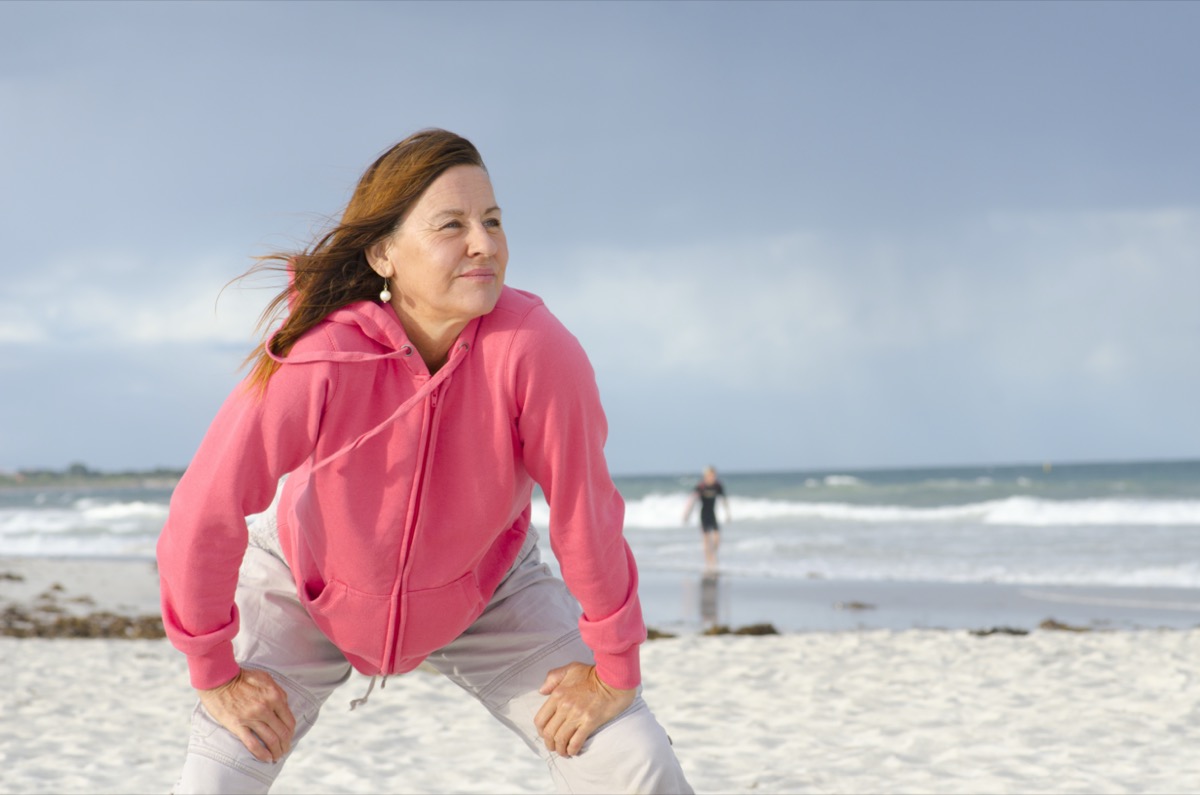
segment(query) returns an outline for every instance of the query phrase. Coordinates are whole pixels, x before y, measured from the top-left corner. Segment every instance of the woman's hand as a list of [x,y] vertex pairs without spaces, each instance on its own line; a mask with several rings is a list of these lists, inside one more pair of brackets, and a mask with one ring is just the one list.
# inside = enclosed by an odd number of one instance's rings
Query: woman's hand
[[236,677],[216,688],[198,691],[200,700],[211,716],[240,740],[255,758],[263,762],[277,762],[289,752],[295,727],[295,720],[288,706],[287,694],[267,672],[254,669],[241,669]]
[[574,662],[562,667],[551,670],[539,692],[549,697],[537,714],[534,721],[548,750],[569,757],[578,754],[589,736],[599,728],[625,711],[633,702],[636,696],[636,689],[622,690],[610,687],[600,680],[595,671],[595,666]]

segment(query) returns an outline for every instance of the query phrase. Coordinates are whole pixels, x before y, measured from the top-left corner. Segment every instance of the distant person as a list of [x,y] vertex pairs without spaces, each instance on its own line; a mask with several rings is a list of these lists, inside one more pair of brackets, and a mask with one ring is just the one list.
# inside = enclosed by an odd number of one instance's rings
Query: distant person
[[720,538],[719,527],[716,514],[716,501],[719,496],[724,506],[726,522],[732,521],[729,503],[722,483],[718,480],[715,468],[709,465],[703,472],[702,480],[694,487],[684,512],[683,520],[686,524],[698,499],[701,505],[700,512],[700,525],[702,530],[706,569],[716,570]]
[[[504,286],[508,252],[501,214],[483,158],[469,141],[445,130],[425,130],[398,142],[365,171],[335,227],[305,250],[263,258],[287,267],[292,279],[267,310],[287,310],[281,325],[251,356],[252,372],[223,405],[173,495],[158,547],[164,623],[172,643],[187,656],[192,685],[200,692],[178,793],[265,793],[334,690],[356,670],[373,678],[404,674],[426,661],[472,696],[541,755],[558,789],[571,792],[691,792],[665,732],[640,696],[639,646],[646,639],[633,555],[623,535],[623,504],[603,456],[607,426],[592,368],[581,346],[535,295]],[[531,494],[539,483],[551,508],[549,531],[563,579],[542,564],[531,517]],[[457,726],[447,740],[463,756],[473,753],[474,726]]]

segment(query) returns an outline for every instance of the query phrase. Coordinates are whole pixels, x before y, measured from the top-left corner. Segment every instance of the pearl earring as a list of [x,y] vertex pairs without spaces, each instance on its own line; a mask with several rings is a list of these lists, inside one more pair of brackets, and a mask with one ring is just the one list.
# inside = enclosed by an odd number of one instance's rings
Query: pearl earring
[[379,295],[380,301],[384,303],[390,302],[392,295],[389,289],[388,282],[385,278],[384,286]]

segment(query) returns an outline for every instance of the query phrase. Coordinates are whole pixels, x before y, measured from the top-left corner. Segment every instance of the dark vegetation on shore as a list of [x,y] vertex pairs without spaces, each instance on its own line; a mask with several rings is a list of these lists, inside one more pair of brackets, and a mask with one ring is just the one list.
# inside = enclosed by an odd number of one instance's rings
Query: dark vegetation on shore
[[112,487],[154,485],[173,486],[183,474],[183,469],[160,467],[148,470],[133,470],[110,472],[95,470],[82,463],[73,463],[62,470],[40,469],[22,469],[15,471],[0,471],[0,487]]
[[[9,604],[0,611],[0,636],[23,638],[95,638],[156,639],[165,637],[161,616],[156,615],[127,616],[107,611],[87,610],[93,603],[89,596],[66,598],[64,586],[55,582],[44,592],[38,595],[31,606]],[[0,571],[0,579],[19,581],[24,579],[21,575]]]

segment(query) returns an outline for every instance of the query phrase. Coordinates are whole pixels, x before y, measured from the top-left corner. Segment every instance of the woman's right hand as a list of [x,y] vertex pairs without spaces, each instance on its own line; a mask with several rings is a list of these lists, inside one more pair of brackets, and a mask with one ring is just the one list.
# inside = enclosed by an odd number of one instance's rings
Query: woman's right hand
[[214,719],[238,738],[255,758],[263,762],[277,762],[289,752],[295,727],[295,720],[288,706],[287,694],[266,671],[254,669],[241,669],[233,679],[213,689],[198,691],[201,703]]

